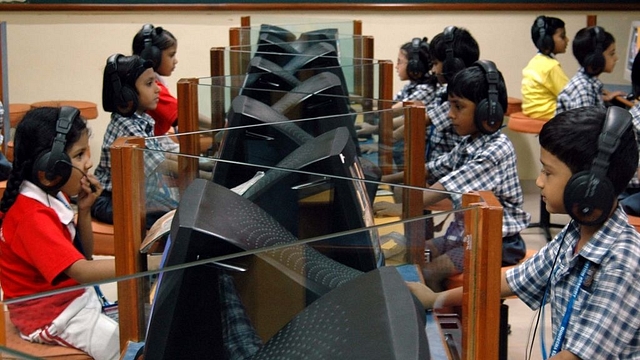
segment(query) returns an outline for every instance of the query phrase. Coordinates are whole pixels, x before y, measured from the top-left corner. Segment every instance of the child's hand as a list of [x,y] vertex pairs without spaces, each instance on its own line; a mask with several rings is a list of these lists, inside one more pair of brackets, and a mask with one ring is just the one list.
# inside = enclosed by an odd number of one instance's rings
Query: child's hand
[[614,100],[617,96],[625,97],[626,96],[624,92],[620,91],[611,91],[603,90],[603,94],[602,94],[604,102],[610,102]]
[[88,174],[81,179],[81,185],[82,189],[77,197],[77,205],[79,210],[86,210],[90,209],[94,202],[100,195],[103,189],[100,183],[97,179],[93,174]]
[[438,295],[427,286],[419,282],[406,282],[407,285],[412,294],[418,299],[426,310],[433,309]]
[[373,208],[375,216],[402,216],[402,203],[393,203],[386,201],[378,201],[373,204]]

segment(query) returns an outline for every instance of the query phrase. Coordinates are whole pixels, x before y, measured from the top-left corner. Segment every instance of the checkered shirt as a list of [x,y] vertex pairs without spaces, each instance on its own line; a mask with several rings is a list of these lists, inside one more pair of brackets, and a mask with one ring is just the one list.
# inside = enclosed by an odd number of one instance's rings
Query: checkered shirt
[[492,191],[503,207],[502,237],[515,235],[528,226],[531,216],[523,210],[523,195],[517,172],[515,151],[513,145],[506,135],[499,133],[481,135],[474,139],[469,136],[463,137],[461,141],[453,150],[437,159],[427,163],[427,168],[430,174],[442,184],[447,191],[457,193],[451,197],[456,208],[461,208],[461,194],[472,191],[483,190]]
[[439,88],[436,93],[434,101],[426,108],[426,111],[431,123],[427,128],[426,141],[426,148],[425,161],[435,160],[444,154],[448,153],[461,141],[462,137],[456,133],[448,116],[450,108],[449,102],[445,100],[447,93],[447,87],[446,85]]
[[[640,235],[628,223],[628,219],[622,208],[618,207],[613,214],[593,236],[577,255],[573,252],[580,238],[580,226],[573,222],[569,223],[557,237],[523,264],[507,271],[507,282],[517,296],[534,310],[539,307],[545,293],[547,281],[552,273],[547,301],[551,304],[553,337],[556,334],[585,261],[591,261],[591,267],[575,301],[562,349],[567,350],[582,359],[638,359],[640,355],[640,256]],[[559,251],[555,269],[551,266]]]
[[565,111],[580,107],[591,106],[596,106],[605,107],[604,101],[602,96],[603,90],[603,83],[595,76],[591,76],[586,73],[584,68],[580,68],[577,72],[557,97],[556,115]]
[[396,101],[422,101],[425,106],[432,102],[436,94],[436,90],[435,86],[428,84],[420,84],[413,82],[409,82],[397,93],[394,99]]

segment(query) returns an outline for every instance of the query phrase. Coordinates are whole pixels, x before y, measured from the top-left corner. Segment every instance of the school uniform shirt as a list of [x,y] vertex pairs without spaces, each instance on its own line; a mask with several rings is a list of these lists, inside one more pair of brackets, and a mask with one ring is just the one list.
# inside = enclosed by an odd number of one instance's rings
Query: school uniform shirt
[[556,115],[568,110],[588,106],[598,106],[604,108],[605,106],[602,95],[603,91],[603,84],[597,76],[592,76],[587,74],[584,68],[581,67],[557,97]]
[[523,210],[523,195],[517,172],[515,150],[510,140],[503,134],[498,132],[493,134],[480,135],[474,139],[470,136],[465,136],[455,148],[437,159],[427,162],[428,173],[435,178],[448,191],[454,193],[451,198],[455,207],[461,208],[462,194],[471,191],[485,190],[492,191],[503,207],[502,236],[505,237],[515,235],[528,226],[531,216]]
[[159,100],[157,106],[154,110],[147,110],[146,113],[150,115],[155,121],[154,128],[154,134],[157,136],[165,135],[177,120],[178,116],[178,108],[177,99],[171,95],[167,87],[163,78],[156,73],[156,83],[160,89],[159,96]]
[[[638,148],[640,151],[640,102],[637,102],[629,111],[632,116],[632,122],[636,136],[636,139],[638,144]],[[636,174],[632,178],[628,186],[630,188],[640,188],[640,180]],[[640,167],[640,163],[639,161],[638,167]]]
[[447,86],[444,85],[439,88],[433,101],[426,108],[426,112],[431,121],[431,125],[427,127],[426,141],[426,149],[425,160],[428,162],[436,159],[444,154],[448,153],[461,141],[462,137],[456,133],[448,116],[450,105],[447,99]]
[[559,94],[569,81],[567,76],[558,61],[551,55],[545,55],[541,53],[537,53],[522,71],[521,91],[522,95],[522,111],[526,116],[534,118],[548,120],[554,116],[556,109],[556,101]]
[[[589,261],[591,266],[576,298],[561,349],[570,351],[581,359],[636,359],[640,351],[640,298],[640,236],[628,222],[628,218],[619,205],[612,215],[577,254],[573,252],[580,237],[580,225],[571,221],[556,237],[530,259],[518,266],[507,271],[506,278],[509,285],[516,295],[532,309],[539,309],[550,277],[549,290],[546,298],[551,307],[553,338],[557,332],[585,261]],[[557,255],[555,269],[552,264]]]
[[[94,172],[94,174],[101,184],[104,190],[111,192],[112,188],[111,157],[110,149],[113,143],[117,138],[122,137],[136,136],[146,138],[153,137],[154,119],[145,113],[141,115],[136,113],[129,117],[124,117],[116,113],[112,113],[110,122],[105,133],[102,144],[100,161]],[[163,185],[161,174],[156,171],[158,167],[165,159],[163,151],[174,151],[166,147],[168,146],[157,139],[145,139],[145,145],[146,149],[160,151],[144,151],[144,166],[146,197],[148,210],[159,209],[170,209],[176,205],[175,200],[171,198],[171,194]]]
[[425,106],[429,104],[434,98],[436,94],[436,87],[430,84],[421,84],[411,81],[402,88],[396,95],[394,101],[421,101]]
[[[59,193],[57,198],[49,195],[32,183],[24,181],[15,202],[5,215],[0,232],[0,280],[5,300],[52,290],[65,288],[80,284],[63,273],[67,268],[84,257],[73,245],[73,239],[75,235],[74,214],[66,199]],[[50,324],[72,301],[84,293],[84,288],[58,294],[8,305],[11,320],[22,334],[30,334],[36,330]]]

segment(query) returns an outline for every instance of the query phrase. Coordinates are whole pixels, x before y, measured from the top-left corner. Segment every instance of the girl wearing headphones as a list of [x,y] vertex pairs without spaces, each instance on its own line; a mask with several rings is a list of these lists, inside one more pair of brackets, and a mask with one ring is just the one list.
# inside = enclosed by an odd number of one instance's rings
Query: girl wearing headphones
[[556,99],[561,90],[565,87],[569,80],[555,55],[565,53],[569,40],[566,35],[565,24],[560,18],[548,17],[541,15],[536,18],[531,29],[531,38],[538,51],[523,70],[521,87],[522,97],[522,111],[526,116],[547,121],[554,115],[556,108]]
[[177,40],[172,33],[160,27],[155,27],[151,24],[145,24],[134,36],[132,45],[133,55],[137,55],[141,57],[145,60],[151,61],[153,69],[155,73],[155,81],[160,90],[158,104],[154,109],[147,110],[147,113],[155,120],[154,133],[157,136],[163,135],[171,131],[171,128],[177,126],[178,112],[177,100],[169,91],[164,77],[170,76],[175,69],[178,62],[176,55],[177,53]]
[[[102,191],[102,187],[96,178],[88,172],[91,167],[89,140],[90,132],[77,109],[69,107],[60,108],[37,108],[28,112],[16,130],[13,168],[0,204],[1,217],[0,248],[0,280],[5,300],[13,299],[115,277],[114,260],[92,260],[93,247],[90,208]],[[117,322],[102,313],[102,305],[94,289],[90,287],[9,304],[10,317],[23,339],[33,342],[74,347],[86,352],[96,359],[119,359],[119,334]],[[77,220],[74,224],[74,213],[69,202],[70,197],[77,197]]]

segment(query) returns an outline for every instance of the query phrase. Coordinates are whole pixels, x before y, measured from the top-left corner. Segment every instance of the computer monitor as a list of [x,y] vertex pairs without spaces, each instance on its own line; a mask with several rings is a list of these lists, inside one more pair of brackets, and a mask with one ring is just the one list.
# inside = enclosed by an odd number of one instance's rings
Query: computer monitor
[[[347,129],[342,127],[325,133],[305,143],[277,164],[277,168],[296,170],[290,171],[270,169],[242,195],[257,204],[293,234],[302,239],[332,234],[374,226],[371,196],[364,181],[366,177]],[[381,251],[377,229],[370,229],[315,242],[312,246],[332,259],[361,271],[368,271],[384,265],[384,257]]]
[[[361,272],[338,263],[319,253],[307,245],[293,245],[297,239],[268,214],[253,203],[228,189],[203,179],[195,179],[184,192],[172,221],[170,233],[161,264],[163,268],[250,250],[285,244],[292,245],[258,255],[284,274],[305,288],[315,299],[359,276]],[[234,267],[227,262],[217,262],[163,272],[159,277],[145,342],[145,358],[158,360],[181,359],[206,359],[224,354],[222,315],[225,309],[225,299],[232,299],[237,294],[232,291],[221,294],[220,283],[224,281],[224,270]]]
[[[347,128],[353,139],[358,139],[355,130],[355,117],[350,110],[347,97],[341,95],[341,82],[334,74],[326,72],[317,74],[289,92],[284,94],[281,99],[272,106],[244,95],[240,95],[233,99],[227,118],[230,130],[225,131],[218,155],[220,159],[229,160],[258,165],[274,166],[295,149],[308,140],[327,131],[343,126]],[[231,163],[217,162],[214,167],[213,175],[215,182],[231,188],[243,183],[252,177],[254,173],[246,173],[245,167],[237,171],[231,169],[239,167]],[[280,123],[294,120],[318,118],[284,125],[280,124],[273,126],[256,126],[238,129],[232,128],[272,123]],[[267,90],[259,93],[269,93]]]
[[628,45],[626,49],[626,56],[624,64],[624,78],[629,81],[631,81],[631,73],[633,62],[637,53],[640,49],[640,20],[636,21],[633,21],[630,26],[629,38]]

